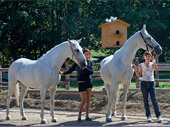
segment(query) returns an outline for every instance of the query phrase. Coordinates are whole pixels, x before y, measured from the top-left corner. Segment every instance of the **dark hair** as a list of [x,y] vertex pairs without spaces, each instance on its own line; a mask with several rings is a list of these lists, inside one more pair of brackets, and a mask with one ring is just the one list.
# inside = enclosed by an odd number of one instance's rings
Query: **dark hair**
[[148,55],[152,56],[151,52],[147,51],[145,51],[143,55],[144,56]]
[[88,50],[87,48],[83,50],[83,53],[88,52],[90,54],[91,53],[89,49]]

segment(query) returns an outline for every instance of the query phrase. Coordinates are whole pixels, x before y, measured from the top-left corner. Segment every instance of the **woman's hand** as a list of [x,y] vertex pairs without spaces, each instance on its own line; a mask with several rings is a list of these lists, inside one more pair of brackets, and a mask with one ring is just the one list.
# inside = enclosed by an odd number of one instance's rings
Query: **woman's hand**
[[132,68],[133,68],[135,72],[137,77],[139,78],[141,76],[142,72],[141,64],[140,66],[139,64],[139,69],[138,71],[135,64],[132,64]]
[[59,70],[59,74],[62,75],[63,75],[63,72]]
[[151,56],[151,60],[154,61],[155,59],[155,57],[153,56]]
[[153,55],[151,58],[153,65],[154,70],[157,71],[158,71],[158,67],[156,63],[155,57]]
[[136,69],[136,65],[134,64],[132,64],[132,68],[135,69]]
[[155,64],[156,62],[155,57],[153,56],[151,56],[152,63]]

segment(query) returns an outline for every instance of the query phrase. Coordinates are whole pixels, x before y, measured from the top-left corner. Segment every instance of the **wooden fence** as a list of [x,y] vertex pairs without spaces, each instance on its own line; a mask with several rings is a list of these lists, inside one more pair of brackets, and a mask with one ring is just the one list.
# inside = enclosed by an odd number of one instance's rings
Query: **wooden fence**
[[[59,94],[78,94],[78,91],[74,90],[70,90],[70,82],[72,81],[76,81],[76,78],[71,78],[71,76],[77,76],[77,72],[76,71],[72,71],[74,72],[70,74],[65,76],[65,81],[60,81],[59,85],[65,85],[66,89],[67,90],[56,90],[56,93]],[[160,82],[170,82],[170,78],[166,79],[160,79],[159,76],[159,72],[162,71],[169,71],[170,73],[170,63],[159,63],[157,64],[158,66],[158,71],[154,74],[156,74],[155,77],[155,82],[159,83]],[[0,90],[4,89],[8,89],[8,82],[2,82],[2,75],[1,73],[4,72],[8,72],[8,68],[0,68],[0,86]],[[132,79],[136,80],[136,88],[130,89],[129,90],[129,91],[136,92],[140,92],[140,86],[139,84],[140,80],[136,77],[134,76]],[[98,71],[94,71],[93,76],[92,74],[92,79],[93,81],[98,80],[102,80],[100,76],[100,72]],[[100,91],[92,91],[92,94],[102,95],[106,95],[106,92],[104,88]],[[29,88],[28,93],[35,93],[39,92],[39,89],[30,89]],[[159,92],[170,92],[170,89],[156,89],[158,93]],[[60,70],[64,71],[62,70],[66,70],[72,65],[70,65],[66,62],[65,64],[66,68],[63,68]],[[99,71],[100,65],[99,63],[95,63],[94,66],[96,66],[98,69]],[[169,76],[169,73],[168,74]]]

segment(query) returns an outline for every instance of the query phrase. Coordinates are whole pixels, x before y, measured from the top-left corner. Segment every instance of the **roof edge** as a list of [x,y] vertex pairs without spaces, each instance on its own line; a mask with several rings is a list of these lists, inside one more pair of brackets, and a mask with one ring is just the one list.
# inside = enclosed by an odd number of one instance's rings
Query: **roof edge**
[[102,27],[108,25],[111,23],[115,22],[119,22],[127,26],[128,27],[131,25],[119,19],[116,20],[108,23],[106,23],[104,24],[99,26],[100,29]]

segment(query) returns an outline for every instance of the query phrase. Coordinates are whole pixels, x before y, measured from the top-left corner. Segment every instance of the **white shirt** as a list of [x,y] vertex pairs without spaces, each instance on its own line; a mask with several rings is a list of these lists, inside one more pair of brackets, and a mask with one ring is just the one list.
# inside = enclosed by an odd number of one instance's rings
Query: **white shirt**
[[154,63],[150,62],[148,67],[143,63],[140,64],[142,68],[142,77],[140,78],[142,82],[143,81],[154,81],[154,71],[153,64]]

